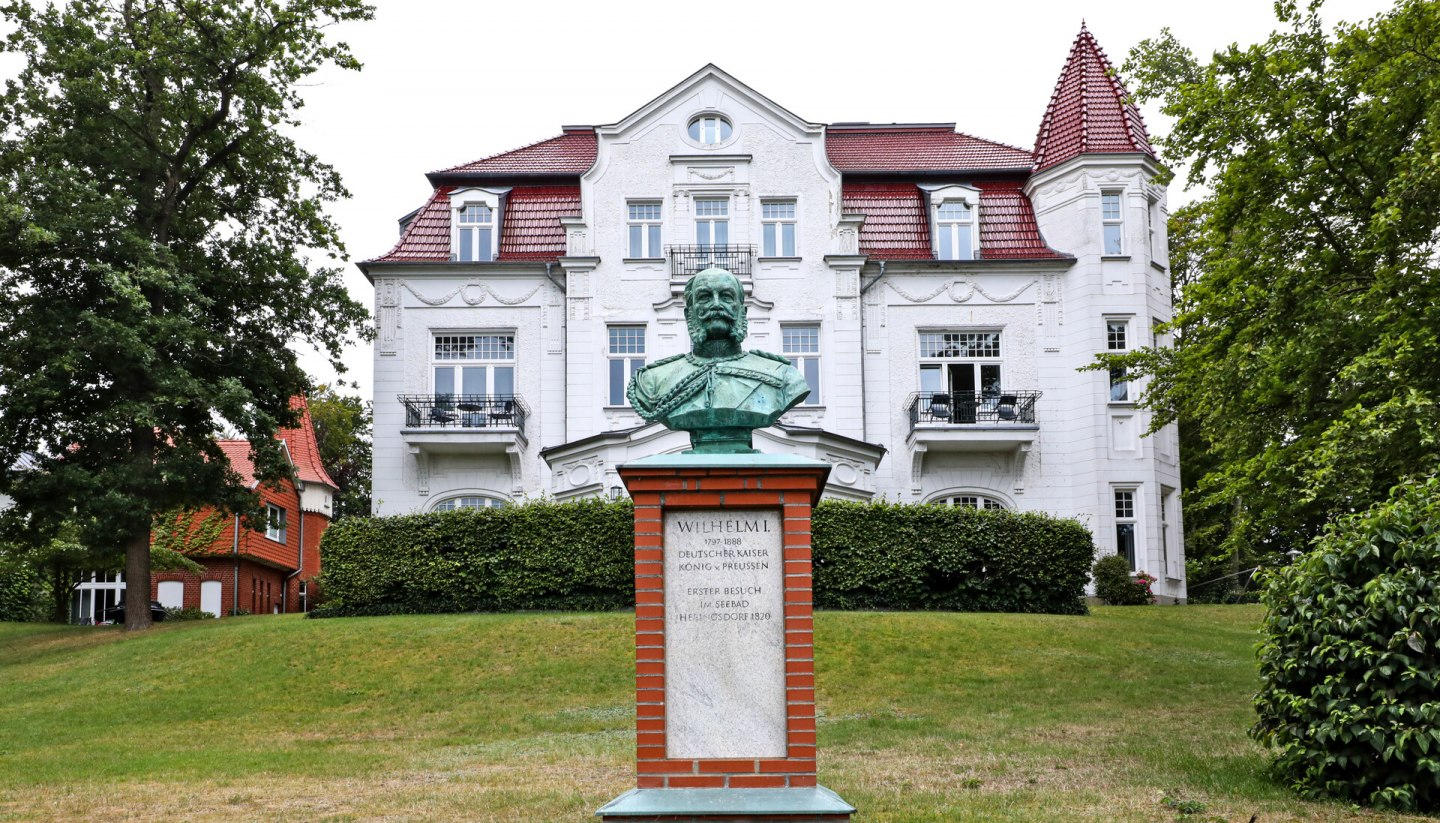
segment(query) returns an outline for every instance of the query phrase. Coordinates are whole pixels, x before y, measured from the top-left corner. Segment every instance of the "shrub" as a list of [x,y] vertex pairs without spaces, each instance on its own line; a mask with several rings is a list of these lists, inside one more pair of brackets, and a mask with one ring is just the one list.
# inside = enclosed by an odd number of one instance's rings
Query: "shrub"
[[1108,555],[1096,561],[1093,568],[1096,596],[1109,605],[1149,605],[1156,602],[1150,586],[1157,579],[1143,572],[1132,576],[1130,563],[1125,557],[1118,555]]
[[[348,519],[330,526],[323,539],[324,570],[319,580],[328,602],[310,611],[311,617],[531,609],[596,610],[628,608],[633,605],[633,509],[628,502],[585,501],[572,503],[539,502],[498,509],[479,509],[385,518]],[[945,609],[975,611],[1084,613],[1081,596],[1094,550],[1089,533],[1076,522],[1037,514],[980,511],[959,507],[824,502],[815,508],[813,524],[815,600],[819,607],[843,609]]]
[[40,621],[45,619],[48,605],[44,583],[35,568],[27,563],[0,555],[0,621],[14,622]]
[[167,621],[174,621],[197,620],[212,619],[214,615],[199,608],[191,607],[178,608],[176,607],[165,608]]
[[1406,810],[1433,811],[1440,808],[1440,594],[1440,477],[1398,485],[1390,501],[1335,521],[1296,564],[1265,573],[1262,601],[1267,608],[1259,653],[1261,689],[1254,700],[1259,719],[1251,734],[1271,748],[1277,772],[1296,790],[1309,797],[1327,796]]
[[838,609],[930,609],[1078,614],[1086,612],[1081,597],[1095,549],[1089,532],[1077,522],[1035,513],[978,510],[966,507],[823,501],[816,507],[812,524],[815,600],[818,607]]

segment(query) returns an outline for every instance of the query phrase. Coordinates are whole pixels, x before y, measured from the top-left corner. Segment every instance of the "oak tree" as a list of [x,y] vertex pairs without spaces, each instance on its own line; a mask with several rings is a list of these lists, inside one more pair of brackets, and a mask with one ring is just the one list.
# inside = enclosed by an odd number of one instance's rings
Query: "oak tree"
[[[294,341],[318,347],[337,365],[344,342],[361,329],[366,310],[347,295],[338,268],[311,263],[312,253],[336,263],[344,252],[324,205],[347,194],[335,170],[295,143],[301,84],[324,67],[360,68],[347,46],[326,36],[328,27],[372,16],[360,0],[118,0],[38,5],[12,0],[0,6],[9,33],[2,46],[24,60],[0,98],[0,396],[0,490],[16,499],[6,518],[11,532],[39,540],[68,522],[86,545],[123,547],[130,599],[149,601],[151,522],[158,513],[207,505],[253,516],[257,503],[214,443],[222,426],[250,440],[258,477],[273,482],[287,471],[274,432],[296,422],[289,400],[308,384],[289,346]],[[148,626],[148,609],[126,609],[127,630]],[[23,452],[34,456],[34,470],[10,469]]]

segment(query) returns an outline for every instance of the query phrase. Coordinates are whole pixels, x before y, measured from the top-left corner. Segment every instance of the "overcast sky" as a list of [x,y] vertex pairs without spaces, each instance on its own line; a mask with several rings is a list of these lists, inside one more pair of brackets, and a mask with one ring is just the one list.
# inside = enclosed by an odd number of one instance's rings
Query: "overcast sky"
[[[1082,18],[1118,68],[1131,47],[1168,27],[1197,54],[1261,40],[1277,26],[1268,0],[1105,2],[1026,1],[939,4],[893,0],[879,3],[695,2],[477,2],[473,0],[378,0],[376,20],[335,29],[365,66],[362,72],[326,71],[308,92],[300,143],[340,170],[353,198],[332,208],[352,261],[378,256],[394,245],[398,217],[422,204],[430,191],[423,174],[558,135],[561,125],[615,123],[711,61],[796,115],[813,122],[956,122],[958,130],[1028,149]],[[1381,0],[1331,0],[1323,6],[1326,22],[1361,22],[1391,5]],[[345,359],[362,396],[370,397],[371,353],[367,344],[352,346]],[[354,296],[373,309],[372,287],[351,262],[345,276]],[[319,379],[333,378],[322,357],[301,352],[307,368]],[[1166,128],[1154,110],[1143,111],[1152,133]],[[1171,205],[1185,195],[1172,189]]]

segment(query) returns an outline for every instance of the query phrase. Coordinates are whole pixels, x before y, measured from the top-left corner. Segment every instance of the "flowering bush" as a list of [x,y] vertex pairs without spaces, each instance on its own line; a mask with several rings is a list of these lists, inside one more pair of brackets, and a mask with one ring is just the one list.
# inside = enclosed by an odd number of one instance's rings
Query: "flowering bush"
[[1142,571],[1132,575],[1129,561],[1120,555],[1108,555],[1095,562],[1093,571],[1096,589],[1096,595],[1110,605],[1150,605],[1156,600],[1150,587],[1158,579]]

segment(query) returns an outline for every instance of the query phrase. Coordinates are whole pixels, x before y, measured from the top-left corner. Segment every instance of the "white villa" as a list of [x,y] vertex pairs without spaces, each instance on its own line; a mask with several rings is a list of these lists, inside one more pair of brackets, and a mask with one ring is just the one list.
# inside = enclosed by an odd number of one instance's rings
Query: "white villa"
[[746,285],[750,332],[746,346],[789,356],[811,384],[812,395],[774,427],[756,432],[755,447],[830,461],[827,497],[1035,510],[1079,518],[1093,530],[1102,553],[1119,553],[1160,579],[1154,591],[1166,599],[1185,597],[1177,435],[1172,426],[1145,438],[1150,416],[1135,405],[1142,387],[1119,372],[1080,371],[1096,354],[1164,342],[1151,329],[1171,317],[1164,186],[1141,119],[1090,32],[1082,30],[1069,54],[1031,151],[959,133],[953,124],[809,123],[711,64],[613,124],[576,127],[524,148],[429,174],[433,197],[401,220],[401,238],[392,250],[360,265],[376,288],[374,503],[378,515],[504,504],[528,497],[620,496],[616,466],[647,455],[688,449],[688,435],[643,422],[627,404],[623,389],[636,367],[689,349],[680,294],[690,274],[713,265],[733,271]]

